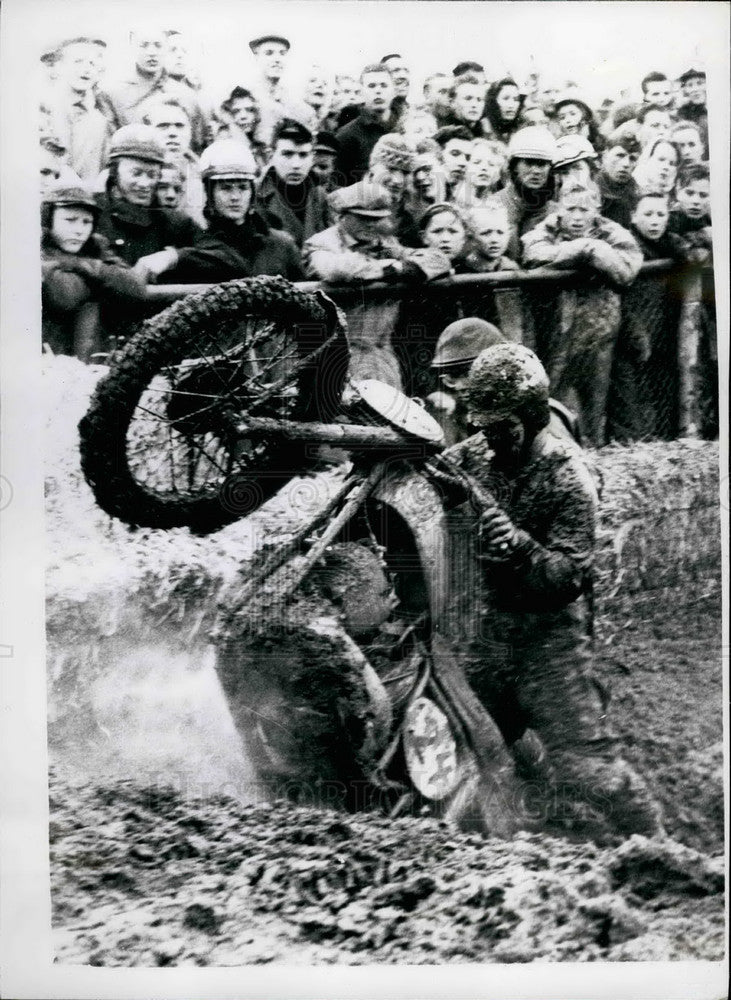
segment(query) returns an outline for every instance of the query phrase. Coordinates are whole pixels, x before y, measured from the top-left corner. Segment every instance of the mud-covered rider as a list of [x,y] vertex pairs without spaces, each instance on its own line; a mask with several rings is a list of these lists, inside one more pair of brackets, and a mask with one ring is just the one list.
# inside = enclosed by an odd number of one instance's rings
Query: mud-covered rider
[[[438,376],[442,387],[425,398],[426,409],[440,424],[444,432],[446,445],[452,445],[470,436],[474,430],[467,422],[467,409],[464,392],[471,365],[480,352],[495,344],[508,342],[509,338],[496,326],[478,317],[468,317],[451,322],[442,332],[437,342],[431,366]],[[561,439],[581,443],[581,433],[578,420],[574,413],[557,400],[549,399],[550,417],[548,427],[550,432]]]
[[656,832],[660,827],[659,809],[643,781],[620,755],[618,743],[607,722],[607,696],[594,676],[590,634],[590,599],[597,507],[595,487],[579,450],[548,432],[550,415],[547,375],[536,355],[520,344],[496,344],[481,352],[471,366],[465,389],[469,421],[479,432],[448,450],[455,461],[491,492],[490,503],[482,493],[478,553],[488,583],[490,628],[497,645],[491,645],[489,667],[469,679],[497,722],[508,745],[515,745],[529,726],[547,751],[528,788],[528,807],[537,823],[585,834]]

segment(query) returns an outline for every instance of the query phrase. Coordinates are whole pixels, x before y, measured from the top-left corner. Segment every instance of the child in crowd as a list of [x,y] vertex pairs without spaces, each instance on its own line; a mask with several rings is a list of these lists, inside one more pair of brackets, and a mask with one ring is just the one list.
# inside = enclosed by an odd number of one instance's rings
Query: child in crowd
[[[500,271],[519,271],[519,267],[506,253],[511,234],[507,209],[504,204],[494,201],[468,211],[466,217],[470,241],[470,248],[466,258],[467,268],[475,273],[488,273]],[[514,288],[483,288],[479,289],[479,299],[474,306],[479,315],[500,327],[508,340],[522,343],[524,322],[529,318],[524,314],[521,290]]]
[[[681,297],[677,286],[678,274],[672,273],[636,282],[624,293],[622,322],[615,351],[608,408],[608,437],[622,442],[660,437],[671,438],[677,433],[678,376],[677,355],[677,335]],[[679,263],[686,259],[688,247],[682,238],[668,231],[670,209],[668,195],[658,190],[642,190],[631,217],[631,231],[645,260],[671,259]]]
[[577,268],[596,279],[561,292],[558,297],[558,313],[550,331],[542,331],[543,343],[538,346],[556,398],[577,411],[588,442],[598,447],[604,444],[606,413],[614,346],[621,318],[621,299],[616,289],[631,284],[642,265],[642,254],[630,232],[599,215],[600,196],[596,184],[575,182],[563,185],[557,211],[522,237],[524,267]]
[[681,169],[676,186],[676,200],[670,211],[669,224],[670,231],[684,237],[690,249],[700,251],[692,255],[692,259],[702,262],[710,258],[712,251],[710,205],[710,182],[708,165],[704,163],[689,165]]
[[184,211],[183,199],[185,188],[185,176],[182,169],[176,163],[168,162],[162,166],[160,177],[157,185],[153,204],[160,208],[176,209]]
[[469,270],[466,259],[468,249],[467,228],[461,212],[454,206],[448,203],[437,203],[429,208],[422,216],[419,225],[423,246],[437,249],[449,259],[453,273],[461,273]]
[[[679,433],[693,436],[698,433],[706,437],[715,437],[718,433],[718,368],[714,278],[711,268],[707,267],[689,276],[685,289],[686,302],[679,330],[680,386],[680,404]],[[676,187],[676,201],[670,212],[669,230],[682,237],[688,246],[687,259],[697,264],[710,264],[713,252],[711,222],[709,169],[707,163],[691,163],[681,169]]]
[[94,232],[99,210],[93,195],[83,185],[80,179],[69,171],[65,178],[52,185],[44,196],[41,209],[42,309],[42,332],[44,345],[55,354],[74,355],[87,363],[94,354],[107,350],[102,324],[100,306],[145,299],[146,285],[133,270],[110,251],[108,242]]

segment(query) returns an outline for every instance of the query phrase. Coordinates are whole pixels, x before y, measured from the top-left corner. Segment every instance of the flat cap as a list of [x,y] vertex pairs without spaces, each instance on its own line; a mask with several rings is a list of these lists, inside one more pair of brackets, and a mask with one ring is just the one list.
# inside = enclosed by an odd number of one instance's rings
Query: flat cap
[[253,53],[258,47],[266,42],[276,42],[285,46],[288,51],[291,47],[290,41],[283,35],[272,33],[264,34],[253,39],[249,42],[249,47]]
[[683,83],[692,78],[699,77],[705,79],[707,75],[703,69],[690,67],[692,68],[685,71],[677,78],[679,83]]
[[313,147],[314,151],[330,152],[336,154],[340,151],[340,144],[336,137],[332,132],[326,131],[319,131],[316,136],[315,142]]
[[107,44],[105,40],[94,36],[81,35],[65,38],[54,45],[46,48],[41,56],[41,62],[45,64],[53,64],[58,58],[64,48],[76,44],[89,44],[98,46],[102,48],[106,48]]
[[390,193],[382,186],[366,181],[360,181],[355,184],[334,191],[329,200],[332,207],[339,213],[349,212],[353,214],[374,218],[387,218],[392,212],[392,201]]

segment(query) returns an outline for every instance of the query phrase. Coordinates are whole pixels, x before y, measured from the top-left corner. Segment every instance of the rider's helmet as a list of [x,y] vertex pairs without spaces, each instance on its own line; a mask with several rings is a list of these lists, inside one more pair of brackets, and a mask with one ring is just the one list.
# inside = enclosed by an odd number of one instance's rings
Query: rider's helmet
[[509,162],[519,158],[537,160],[543,160],[553,164],[556,151],[556,141],[552,133],[544,126],[536,125],[526,127],[515,132],[508,143],[507,156]]
[[215,141],[202,152],[199,163],[201,180],[206,181],[232,179],[242,179],[254,182],[257,172],[256,162],[250,149],[245,143],[232,139],[220,139]]
[[449,324],[442,332],[437,342],[431,368],[447,372],[454,367],[466,365],[474,360],[481,351],[495,344],[504,342],[505,338],[496,326],[478,317],[468,317]]
[[588,162],[597,159],[597,154],[589,140],[582,135],[568,134],[558,138],[555,143],[556,149],[553,163],[554,169],[560,169],[582,161]]
[[484,426],[490,419],[515,416],[520,419],[529,435],[534,435],[548,424],[550,418],[549,403],[549,379],[543,366],[534,352],[522,345],[510,342],[494,345],[481,352],[471,366],[466,385],[466,397],[471,415],[471,422],[476,426]]
[[158,137],[157,132],[152,126],[136,123],[124,126],[116,131],[111,139],[109,148],[108,161],[110,163],[123,157],[133,158],[162,165],[165,161],[166,155],[165,148]]

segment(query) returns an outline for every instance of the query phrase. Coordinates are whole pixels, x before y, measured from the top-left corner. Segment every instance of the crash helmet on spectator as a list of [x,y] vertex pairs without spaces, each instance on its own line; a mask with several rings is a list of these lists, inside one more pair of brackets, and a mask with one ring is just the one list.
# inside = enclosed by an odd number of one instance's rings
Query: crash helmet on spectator
[[468,317],[450,323],[442,332],[438,339],[431,365],[433,369],[447,372],[451,369],[471,363],[481,352],[492,345],[504,342],[505,338],[496,326],[478,317]]
[[553,162],[554,169],[560,169],[582,161],[590,162],[596,160],[598,155],[589,141],[585,136],[571,134],[558,137],[555,144],[555,156]]
[[203,151],[200,158],[199,165],[201,179],[205,182],[226,179],[242,179],[254,182],[257,174],[257,166],[253,155],[248,145],[233,139],[220,139],[215,141]]
[[548,128],[541,126],[528,126],[513,134],[508,144],[507,154],[509,162],[518,159],[525,159],[542,160],[553,164],[556,153],[556,140]]

